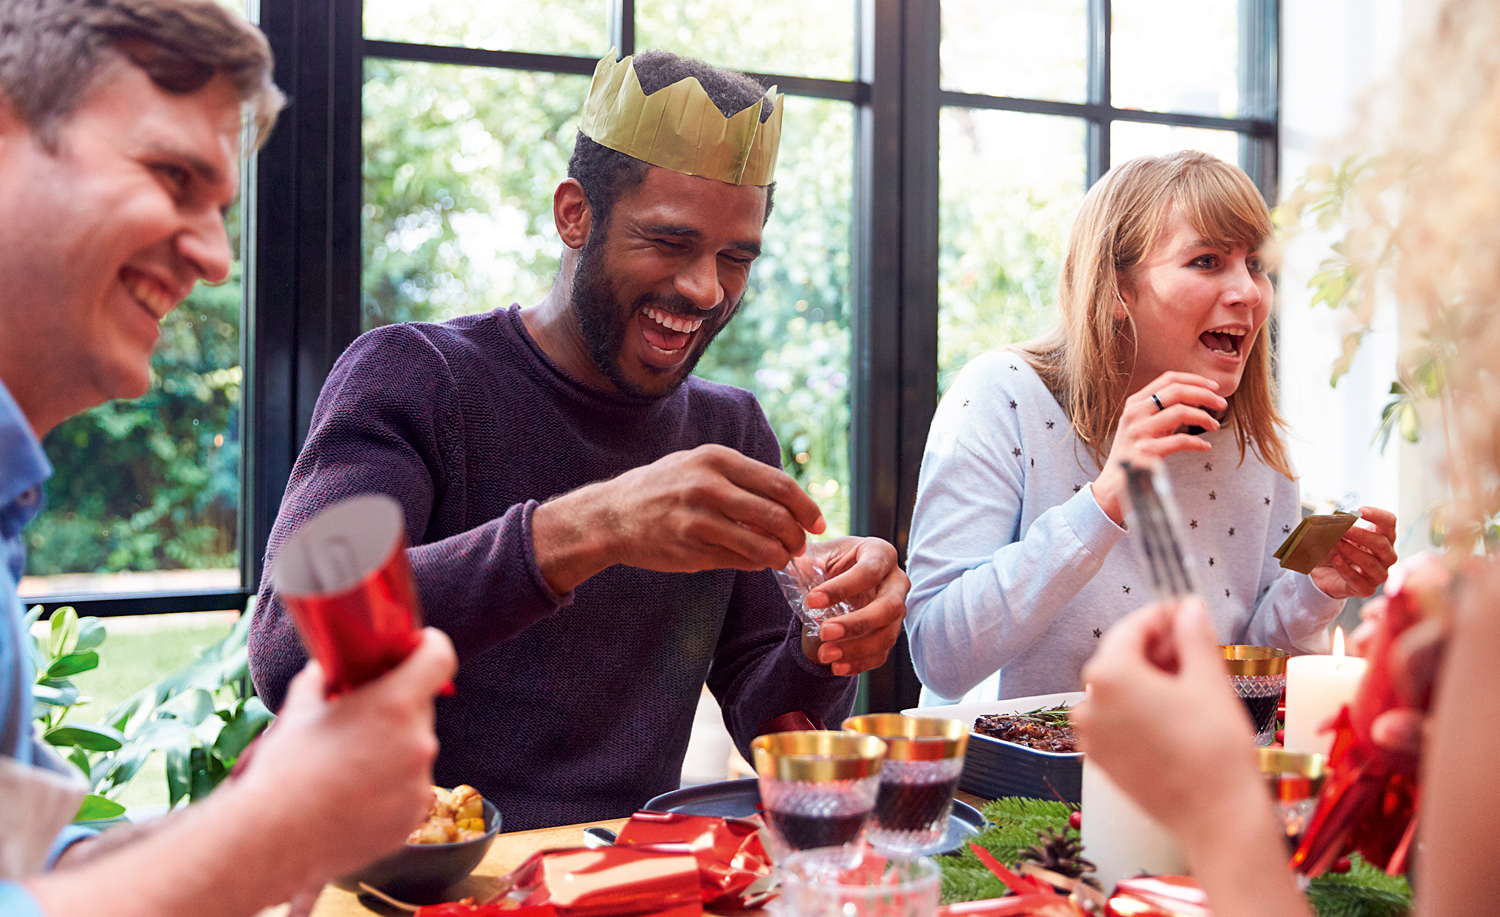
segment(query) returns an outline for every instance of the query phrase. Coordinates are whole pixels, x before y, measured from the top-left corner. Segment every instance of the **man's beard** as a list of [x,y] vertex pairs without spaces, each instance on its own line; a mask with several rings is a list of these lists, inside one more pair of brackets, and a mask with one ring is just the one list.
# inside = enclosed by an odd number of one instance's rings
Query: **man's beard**
[[[691,373],[714,337],[723,329],[738,307],[738,300],[721,311],[706,314],[685,297],[643,294],[627,309],[619,299],[604,264],[603,232],[595,230],[583,246],[573,281],[571,295],[586,348],[596,367],[620,392],[643,399],[660,399],[672,394]],[[678,375],[662,389],[652,390],[643,388],[626,377],[619,361],[630,318],[647,307],[694,320],[704,320],[690,354],[674,371]]]

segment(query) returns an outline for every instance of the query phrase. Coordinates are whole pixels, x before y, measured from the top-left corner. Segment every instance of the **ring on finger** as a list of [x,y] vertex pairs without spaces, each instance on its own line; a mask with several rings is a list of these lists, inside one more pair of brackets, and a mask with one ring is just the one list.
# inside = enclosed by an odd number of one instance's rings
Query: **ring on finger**
[[1152,393],[1149,397],[1156,407],[1158,412],[1164,410],[1164,405],[1156,393]]

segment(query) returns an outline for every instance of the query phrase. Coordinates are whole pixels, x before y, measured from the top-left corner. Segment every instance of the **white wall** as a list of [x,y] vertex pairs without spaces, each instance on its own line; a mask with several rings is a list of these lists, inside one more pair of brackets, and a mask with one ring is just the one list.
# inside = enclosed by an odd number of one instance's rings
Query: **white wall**
[[[1293,461],[1300,474],[1304,499],[1342,501],[1352,493],[1355,503],[1387,507],[1398,512],[1402,550],[1424,547],[1428,536],[1425,511],[1432,501],[1422,457],[1396,437],[1382,454],[1372,440],[1393,379],[1399,346],[1395,309],[1391,302],[1380,303],[1373,332],[1364,342],[1350,372],[1333,388],[1329,383],[1331,365],[1340,355],[1342,338],[1356,324],[1347,312],[1311,306],[1307,281],[1328,254],[1328,239],[1307,233],[1292,240],[1284,253],[1280,292],[1280,359],[1283,408],[1291,426]],[[1342,158],[1331,146],[1354,125],[1360,100],[1376,81],[1388,77],[1403,37],[1419,26],[1433,0],[1282,0],[1282,193],[1293,192],[1311,162]]]

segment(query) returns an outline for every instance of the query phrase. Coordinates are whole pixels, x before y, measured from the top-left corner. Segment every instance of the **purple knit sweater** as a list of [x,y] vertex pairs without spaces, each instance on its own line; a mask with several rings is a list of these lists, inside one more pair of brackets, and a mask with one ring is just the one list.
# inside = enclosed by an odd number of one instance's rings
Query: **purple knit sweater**
[[[706,680],[741,751],[770,718],[803,709],[836,724],[852,706],[856,682],[807,661],[799,647],[799,628],[769,571],[665,574],[621,565],[610,567],[563,597],[552,593],[535,563],[530,520],[538,502],[701,444],[718,442],[779,468],[779,446],[751,393],[691,377],[670,397],[649,402],[594,391],[569,376],[537,347],[514,308],[438,323],[383,326],[360,337],[337,362],[324,387],[268,543],[267,571],[288,534],[332,501],[366,492],[387,492],[405,507],[411,558],[427,622],[447,632],[460,652],[457,695],[437,701],[437,731],[441,746],[433,779],[444,787],[468,782],[499,806],[507,831],[625,816],[655,795],[677,787],[698,695]],[[275,710],[306,655],[298,636],[266,576],[250,637],[251,672],[260,695]]]

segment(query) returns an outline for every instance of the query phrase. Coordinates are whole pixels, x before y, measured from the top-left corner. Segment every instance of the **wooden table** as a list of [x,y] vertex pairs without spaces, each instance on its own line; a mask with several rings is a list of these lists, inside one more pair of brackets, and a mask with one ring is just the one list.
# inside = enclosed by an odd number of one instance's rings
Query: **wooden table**
[[[594,824],[618,832],[628,819],[615,819],[591,823],[498,834],[483,860],[470,876],[448,890],[448,897],[453,900],[471,896],[483,902],[499,890],[498,878],[524,863],[534,852],[549,849],[583,846],[583,829]],[[329,885],[319,896],[311,917],[369,917],[376,912],[365,906],[357,894]],[[275,917],[286,912],[284,907],[263,913],[260,917]],[[382,907],[378,913],[395,913]]]
[[[469,895],[482,901],[492,896],[499,888],[498,878],[520,865],[533,854],[541,850],[583,846],[583,828],[597,825],[618,833],[628,819],[615,819],[589,823],[499,834],[484,859],[471,875],[448,891],[452,901]],[[330,885],[320,894],[311,917],[370,917],[375,912],[365,906],[358,895]],[[959,792],[956,798],[981,809],[986,801],[967,793]],[[267,910],[259,917],[280,917],[286,913],[285,907]],[[382,908],[379,913],[395,913]]]

